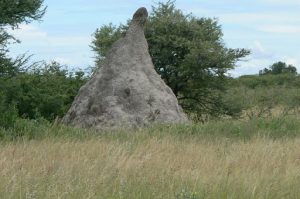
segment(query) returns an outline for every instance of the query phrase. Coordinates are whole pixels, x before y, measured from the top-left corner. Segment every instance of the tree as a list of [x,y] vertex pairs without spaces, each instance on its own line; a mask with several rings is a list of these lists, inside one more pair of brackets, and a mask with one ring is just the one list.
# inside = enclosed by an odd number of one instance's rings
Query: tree
[[69,108],[80,87],[86,82],[87,78],[82,71],[78,71],[73,74],[64,69],[66,67],[56,62],[49,63],[44,63],[35,68],[33,68],[10,78],[6,79],[4,84],[1,84],[1,77],[0,80],[0,106],[1,104],[1,92],[5,99],[2,99],[2,103],[13,104],[17,110],[19,116],[33,119],[41,116],[42,117],[49,120],[53,120],[57,117],[62,117]]
[[273,64],[268,68],[270,69],[264,68],[264,69],[259,71],[260,76],[261,75],[273,74],[274,75],[287,73],[285,74],[291,74],[295,75],[297,74],[297,70],[295,66],[291,65],[288,65],[284,62],[280,61]]
[[92,42],[92,49],[97,53],[96,56],[96,65],[101,65],[101,62],[104,58],[105,60],[105,55],[114,42],[123,36],[128,27],[126,27],[122,25],[119,27],[114,26],[111,22],[109,25],[105,25],[98,29],[96,31],[94,35],[95,38],[94,39]]
[[[186,111],[199,115],[204,114],[219,114],[225,111],[221,98],[220,91],[224,90],[224,83],[228,70],[233,69],[236,62],[250,53],[248,50],[226,48],[222,38],[223,34],[221,28],[216,19],[206,18],[197,18],[191,14],[185,15],[181,10],[176,9],[174,1],[168,1],[165,3],[158,3],[158,7],[153,7],[145,28],[145,35],[149,45],[149,51],[154,63],[155,68],[169,87],[170,86],[180,103]],[[113,42],[120,38],[124,33],[129,25],[121,25],[117,27],[111,24],[107,26],[103,26],[95,31],[92,47],[97,55],[97,65],[104,59],[107,51]]]
[[9,29],[13,29],[18,28],[18,25],[22,23],[29,23],[34,20],[39,20],[45,14],[46,7],[42,8],[43,0],[1,0],[0,3],[0,110],[1,114],[0,119],[0,126],[6,128],[13,126],[16,119],[18,115],[18,111],[16,108],[15,99],[10,99],[10,97],[19,93],[13,93],[22,89],[21,87],[10,89],[15,87],[12,86],[18,85],[19,81],[15,79],[21,71],[21,67],[23,67],[27,62],[29,58],[24,55],[20,55],[19,57],[14,59],[9,57],[7,54],[8,51],[7,46],[12,42],[20,42],[6,31]]
[[7,56],[7,46],[10,42],[12,40],[16,42],[20,42],[11,35],[7,33],[7,29],[10,28],[14,29],[17,28],[19,24],[24,23],[29,23],[34,20],[39,20],[44,15],[46,8],[42,6],[44,0],[1,0],[0,5],[0,76],[10,76],[15,74],[19,69],[28,59],[23,56],[21,56],[15,60]]

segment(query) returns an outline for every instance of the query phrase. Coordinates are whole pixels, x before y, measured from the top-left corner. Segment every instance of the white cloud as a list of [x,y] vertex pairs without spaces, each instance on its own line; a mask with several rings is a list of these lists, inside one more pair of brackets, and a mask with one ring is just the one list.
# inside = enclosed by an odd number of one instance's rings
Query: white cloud
[[252,59],[270,59],[275,55],[270,51],[265,49],[265,48],[260,41],[254,41],[254,44],[251,46],[250,47],[252,53],[251,56]]
[[268,11],[269,12],[246,12],[226,13],[222,13],[217,16],[222,23],[228,23],[233,24],[242,23],[243,25],[247,25],[252,23],[255,24],[267,24],[271,25],[278,24],[284,24],[293,22],[294,23],[299,23],[300,13],[292,12],[280,12],[280,13]]
[[19,29],[8,31],[22,42],[19,44],[15,44],[10,46],[10,54],[14,57],[25,52],[28,54],[32,54],[35,55],[31,58],[35,61],[45,60],[46,61],[50,61],[54,60],[64,64],[76,66],[85,66],[88,64],[92,64],[92,53],[89,46],[91,42],[91,36],[64,35],[60,36],[52,35],[38,27],[33,25],[21,25]]
[[300,72],[300,53],[297,54],[293,56],[287,56],[283,58],[283,61],[287,63],[288,64],[290,64],[296,67],[299,74]]
[[287,5],[300,5],[300,1],[298,0],[260,0],[260,2],[272,4]]
[[297,58],[285,58],[285,61],[287,64],[297,66],[298,65],[298,61]]
[[264,53],[266,51],[262,45],[259,41],[255,41],[254,44],[255,48],[254,49],[259,52],[262,53]]
[[10,30],[8,30],[9,33],[13,35],[18,39],[23,40],[30,40],[43,39],[47,38],[47,33],[44,31],[43,31],[36,27],[31,25],[21,24],[18,29]]
[[291,56],[283,56],[279,55],[275,56],[275,55],[271,58],[267,58],[261,59],[253,57],[249,57],[251,58],[247,61],[245,62],[239,62],[237,68],[229,72],[234,77],[236,77],[247,74],[258,74],[259,70],[264,69],[262,68],[267,68],[274,63],[280,61],[282,61],[288,64],[290,64],[296,67],[299,74],[300,72],[300,53],[298,53]]
[[63,36],[59,37],[48,37],[48,42],[52,44],[52,45],[59,46],[70,46],[74,45],[78,46],[83,45],[89,45],[91,42],[91,38],[89,35],[88,37],[84,36]]
[[237,68],[229,72],[231,73],[233,77],[236,77],[247,74],[258,74],[260,70],[264,68],[270,66],[268,65],[272,64],[272,60],[268,59],[252,59],[252,58],[245,62],[239,62]]
[[275,15],[262,13],[248,13],[244,12],[246,13],[227,13],[221,14],[217,17],[219,18],[221,22],[226,23],[238,23],[261,22],[262,20],[265,21],[276,21],[284,19]]
[[267,25],[265,26],[261,26],[258,28],[260,31],[274,33],[282,33],[295,34],[299,34],[300,32],[300,25],[293,25],[295,26],[291,25]]
[[71,35],[55,36],[51,35],[39,28],[33,25],[20,25],[19,29],[12,30],[8,31],[18,39],[22,41],[22,43],[41,43],[53,46],[64,46],[77,45],[75,46],[82,45],[89,45],[91,41],[91,36],[77,36]]

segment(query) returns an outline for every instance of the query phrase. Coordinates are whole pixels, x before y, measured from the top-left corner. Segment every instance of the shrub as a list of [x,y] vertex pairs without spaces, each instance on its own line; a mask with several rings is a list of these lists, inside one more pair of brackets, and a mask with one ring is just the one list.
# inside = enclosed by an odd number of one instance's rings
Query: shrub
[[7,105],[5,104],[3,99],[0,99],[0,128],[2,128],[6,129],[14,127],[14,125],[18,117],[18,113],[17,110],[14,105]]

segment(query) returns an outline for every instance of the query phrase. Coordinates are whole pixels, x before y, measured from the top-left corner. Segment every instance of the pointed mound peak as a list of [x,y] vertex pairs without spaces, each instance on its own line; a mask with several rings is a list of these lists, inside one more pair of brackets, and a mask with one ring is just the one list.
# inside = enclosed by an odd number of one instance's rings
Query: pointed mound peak
[[144,7],[139,8],[135,13],[134,13],[132,21],[134,23],[136,23],[142,26],[144,26],[145,23],[147,19],[148,15],[147,9]]
[[82,86],[71,107],[63,120],[64,124],[87,128],[93,128],[99,130],[106,128],[144,126],[153,123],[181,123],[189,121],[187,117],[178,104],[177,98],[156,72],[149,53],[147,41],[144,34],[143,27],[147,19],[148,14],[146,8],[140,8],[135,13],[126,35],[113,44],[112,48],[108,53],[100,68],[86,84]]

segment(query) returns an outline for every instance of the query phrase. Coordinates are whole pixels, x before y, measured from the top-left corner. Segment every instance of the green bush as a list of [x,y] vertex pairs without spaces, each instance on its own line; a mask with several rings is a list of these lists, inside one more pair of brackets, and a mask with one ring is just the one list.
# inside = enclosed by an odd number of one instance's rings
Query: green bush
[[6,104],[2,101],[0,101],[0,128],[8,129],[9,128],[13,128],[18,117],[18,113],[15,107],[16,106],[10,105],[4,105]]
[[297,76],[289,74],[282,74],[278,75],[266,75],[260,76],[250,75],[244,76],[234,79],[230,79],[229,82],[227,91],[224,97],[225,102],[228,104],[229,110],[236,112],[236,115],[242,115],[243,111],[249,118],[255,117],[259,117],[264,116],[264,117],[271,116],[276,109],[280,109],[283,115],[286,114],[298,114],[300,110],[300,76]]
[[3,92],[3,95],[7,104],[14,104],[19,116],[23,118],[35,119],[41,117],[42,117],[52,122],[57,117],[62,117],[69,108],[80,87],[84,84],[87,79],[83,72],[79,71],[74,74],[69,73],[67,70],[63,69],[63,66],[55,62],[43,65],[29,70],[25,72],[20,72],[14,76],[7,78],[0,76],[0,87]]

